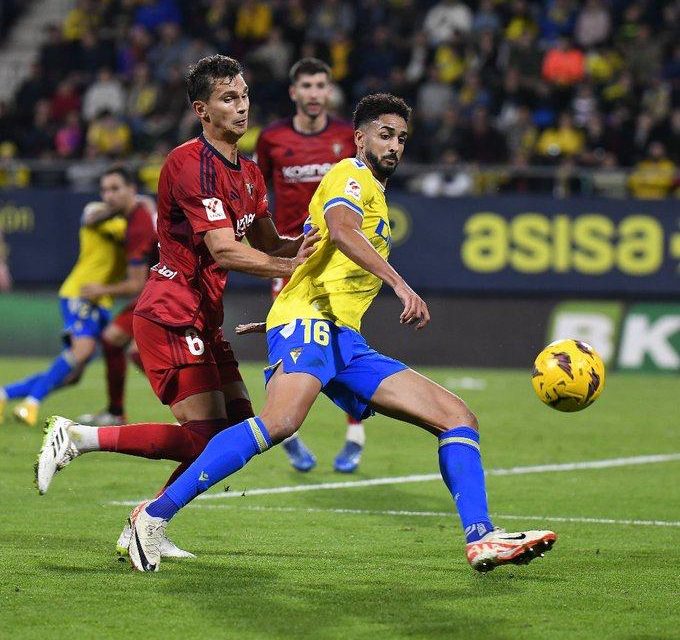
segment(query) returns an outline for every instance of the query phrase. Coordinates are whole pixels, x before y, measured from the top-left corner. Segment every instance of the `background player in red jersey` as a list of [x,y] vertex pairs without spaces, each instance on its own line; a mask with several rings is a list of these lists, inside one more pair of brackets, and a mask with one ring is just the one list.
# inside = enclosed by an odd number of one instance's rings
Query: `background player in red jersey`
[[126,279],[112,284],[86,284],[81,288],[82,296],[93,299],[106,295],[117,297],[135,297],[102,332],[101,341],[106,367],[108,409],[95,414],[86,414],[78,418],[79,422],[101,426],[122,424],[126,421],[124,409],[124,393],[127,364],[126,351],[129,358],[143,370],[140,357],[133,338],[132,319],[137,297],[141,292],[149,275],[149,268],[158,260],[157,237],[155,226],[156,212],[155,202],[151,198],[138,195],[133,177],[129,170],[121,166],[115,166],[104,173],[99,181],[102,199],[101,207],[103,215],[122,215],[128,220],[125,238],[125,254],[127,262]]
[[[222,296],[230,269],[268,278],[287,277],[313,252],[318,235],[313,232],[293,239],[280,237],[269,215],[265,182],[256,164],[238,153],[237,142],[247,130],[249,105],[248,89],[237,61],[220,54],[201,59],[188,73],[187,86],[190,102],[203,127],[203,134],[171,151],[161,171],[158,194],[159,263],[155,265],[134,310],[134,333],[146,374],[158,398],[171,409],[179,424],[143,424],[97,428],[82,425],[58,416],[50,417],[36,467],[36,483],[40,493],[45,493],[55,473],[83,453],[91,451],[110,451],[146,457],[172,459],[181,463],[167,482],[173,481],[193,461],[214,434],[253,415],[249,397],[231,347],[222,334],[223,310]],[[127,534],[122,532],[118,547],[123,546]],[[240,242],[246,236],[250,247]]]
[[[330,116],[327,107],[332,88],[330,67],[317,58],[302,58],[291,67],[289,94],[296,107],[295,116],[274,123],[262,131],[258,140],[256,152],[257,163],[274,192],[274,220],[279,234],[296,236],[302,233],[309,203],[322,178],[334,164],[343,159],[355,155],[354,131],[351,124]],[[346,473],[353,472],[358,466],[365,441],[364,425],[348,415],[348,426],[345,445],[334,461],[334,469]],[[316,465],[316,458],[296,434],[283,443],[283,447],[293,467],[300,471],[308,471]],[[277,278],[272,281],[272,296],[274,300],[287,281]]]

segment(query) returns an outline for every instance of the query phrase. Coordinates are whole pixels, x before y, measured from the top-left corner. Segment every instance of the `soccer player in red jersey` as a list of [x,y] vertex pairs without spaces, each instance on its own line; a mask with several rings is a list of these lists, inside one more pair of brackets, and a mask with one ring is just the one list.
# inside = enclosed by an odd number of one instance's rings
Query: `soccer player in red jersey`
[[[161,171],[158,195],[158,234],[160,242],[160,261],[154,267],[134,310],[133,328],[144,369],[155,392],[163,404],[169,405],[179,424],[143,424],[97,428],[85,426],[55,415],[47,421],[46,435],[36,465],[36,484],[41,494],[46,491],[54,474],[77,456],[90,451],[110,451],[152,458],[172,459],[181,463],[168,482],[183,472],[216,433],[253,415],[251,404],[231,347],[222,334],[223,312],[222,296],[230,269],[268,278],[287,277],[313,252],[318,235],[313,232],[293,238],[280,238],[268,212],[265,182],[256,164],[238,153],[237,144],[248,128],[249,91],[236,60],[218,54],[201,59],[187,74],[188,97],[203,129],[202,134],[171,151]],[[125,530],[117,546],[124,546]],[[246,236],[250,246],[241,243]]]
[[[302,233],[309,203],[322,178],[338,161],[355,155],[354,131],[351,124],[331,116],[327,107],[332,89],[330,66],[317,58],[303,58],[294,64],[290,71],[289,95],[295,106],[295,113],[292,118],[287,118],[274,123],[262,131],[257,143],[256,154],[257,163],[274,192],[274,221],[281,236],[296,236]],[[358,466],[365,441],[365,431],[362,423],[347,415],[348,425],[345,445],[333,462],[336,471],[352,473]],[[309,471],[317,464],[314,456],[296,434],[282,445],[293,467],[300,471]],[[277,278],[272,281],[272,296],[274,300],[288,280]]]
[[126,355],[143,370],[140,357],[134,341],[132,324],[136,298],[141,292],[148,278],[150,266],[157,262],[156,206],[151,198],[137,195],[134,178],[129,170],[121,166],[115,166],[104,173],[100,179],[100,189],[103,202],[101,208],[104,214],[122,215],[128,220],[124,244],[127,267],[126,279],[112,284],[85,284],[81,290],[83,297],[94,299],[104,295],[134,297],[103,331],[101,341],[106,367],[107,391],[109,400],[108,409],[95,414],[86,414],[78,418],[78,422],[100,426],[122,424],[126,421],[124,409],[124,392],[127,364]]

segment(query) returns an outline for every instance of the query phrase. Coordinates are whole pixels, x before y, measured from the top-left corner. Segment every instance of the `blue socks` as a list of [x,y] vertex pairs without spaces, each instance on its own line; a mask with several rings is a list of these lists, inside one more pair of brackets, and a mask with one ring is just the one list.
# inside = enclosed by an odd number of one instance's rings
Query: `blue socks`
[[38,373],[16,382],[8,384],[4,387],[4,390],[8,399],[24,398],[30,394],[30,390],[37,381],[44,376],[44,373]]
[[147,505],[146,510],[149,515],[169,520],[184,506],[199,494],[204,492],[213,485],[242,468],[254,456],[271,448],[272,442],[264,424],[258,416],[246,420],[222,431],[213,437],[200,455],[179,478],[168,487],[160,497]]
[[54,360],[50,368],[35,380],[29,391],[26,395],[36,399],[37,401],[42,402],[47,395],[55,388],[62,385],[65,380],[74,368],[69,352],[65,351]]
[[488,510],[484,473],[481,460],[478,430],[463,426],[448,430],[439,436],[439,460],[442,477],[453,497],[464,529],[467,543],[477,541],[493,529]]

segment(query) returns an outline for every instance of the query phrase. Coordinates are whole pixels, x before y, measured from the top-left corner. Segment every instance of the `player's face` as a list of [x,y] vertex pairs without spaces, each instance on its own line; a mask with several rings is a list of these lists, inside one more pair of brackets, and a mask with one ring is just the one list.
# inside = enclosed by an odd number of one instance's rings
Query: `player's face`
[[126,183],[122,176],[114,173],[103,176],[100,182],[100,194],[102,199],[114,213],[122,213],[128,210],[135,198],[135,189],[134,185]]
[[316,118],[325,112],[330,97],[331,89],[331,85],[327,73],[317,73],[315,74],[302,74],[290,88],[290,97],[296,105],[297,110],[302,113],[311,118]]
[[402,117],[395,114],[384,114],[375,120],[362,127],[356,132],[355,139],[359,153],[365,158],[374,175],[381,180],[387,179],[395,172],[403,153],[407,136],[407,123]]
[[194,108],[199,116],[215,136],[234,142],[244,135],[248,126],[249,102],[249,89],[243,77],[239,74],[233,78],[226,78],[215,82],[208,102],[195,101]]

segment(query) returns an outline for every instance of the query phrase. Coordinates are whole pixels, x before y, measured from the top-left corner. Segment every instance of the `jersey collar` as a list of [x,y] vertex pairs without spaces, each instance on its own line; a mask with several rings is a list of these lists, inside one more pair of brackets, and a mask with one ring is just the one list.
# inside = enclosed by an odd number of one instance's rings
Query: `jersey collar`
[[229,160],[211,144],[207,140],[202,132],[198,138],[225,166],[229,169],[239,171],[241,170],[240,155],[241,154],[237,154],[237,161],[238,162],[234,163]]

